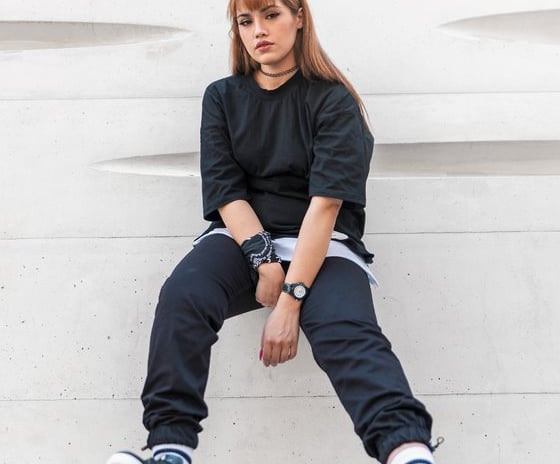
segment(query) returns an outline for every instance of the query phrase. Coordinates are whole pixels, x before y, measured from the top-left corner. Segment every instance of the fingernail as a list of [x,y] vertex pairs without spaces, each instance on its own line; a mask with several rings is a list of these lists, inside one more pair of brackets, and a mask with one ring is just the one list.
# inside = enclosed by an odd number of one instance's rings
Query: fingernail
[[263,352],[262,347],[259,352],[259,360],[263,361],[262,360]]

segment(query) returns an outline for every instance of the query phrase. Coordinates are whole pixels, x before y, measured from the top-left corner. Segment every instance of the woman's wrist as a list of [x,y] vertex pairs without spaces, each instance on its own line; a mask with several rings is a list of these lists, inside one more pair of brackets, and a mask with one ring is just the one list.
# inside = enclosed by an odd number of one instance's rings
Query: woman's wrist
[[264,263],[260,264],[256,270],[260,275],[264,275],[270,273],[277,272],[277,267],[278,265],[281,269],[281,265],[280,262],[273,262],[269,263]]
[[250,265],[256,270],[258,270],[262,264],[277,263],[281,263],[281,259],[276,253],[273,246],[270,233],[266,231],[261,231],[241,243],[241,248],[244,255]]
[[281,306],[287,310],[300,312],[303,301],[297,300],[285,292],[281,292],[278,301],[277,306]]

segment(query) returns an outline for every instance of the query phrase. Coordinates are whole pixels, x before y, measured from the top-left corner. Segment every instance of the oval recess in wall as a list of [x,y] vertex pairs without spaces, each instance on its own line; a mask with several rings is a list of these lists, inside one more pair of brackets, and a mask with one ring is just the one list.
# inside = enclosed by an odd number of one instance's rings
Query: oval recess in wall
[[452,142],[397,144],[378,145],[374,154],[370,177],[437,177],[462,176],[560,176],[560,141],[488,141],[486,142]]
[[549,10],[532,11],[498,14],[478,17],[468,18],[444,24],[439,26],[444,32],[465,38],[506,40],[511,41],[521,41],[542,44],[560,44],[560,9],[551,9]]
[[134,174],[158,176],[179,177],[195,177],[200,176],[199,161],[199,153],[178,153],[142,156],[138,156],[102,161],[93,164],[91,167],[98,170],[128,174]]
[[[486,142],[454,142],[391,144],[378,144],[375,149],[369,179],[389,177],[432,177],[465,176],[560,176],[560,141],[488,141]],[[90,166],[98,170],[127,174],[173,177],[200,177],[199,159],[201,155],[197,152],[128,157],[98,162]]]
[[117,45],[169,39],[189,35],[189,31],[183,29],[160,26],[118,23],[82,22],[19,21],[0,21],[0,51],[14,51],[44,49],[55,49]]

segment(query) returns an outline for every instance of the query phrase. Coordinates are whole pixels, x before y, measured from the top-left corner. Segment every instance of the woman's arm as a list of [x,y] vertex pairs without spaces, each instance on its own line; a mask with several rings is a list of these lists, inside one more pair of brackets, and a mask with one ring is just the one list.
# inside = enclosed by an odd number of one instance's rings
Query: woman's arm
[[245,200],[235,200],[219,208],[218,210],[223,221],[236,242],[241,245],[244,240],[254,235],[263,230],[262,224],[249,203]]
[[[301,227],[292,261],[286,276],[286,282],[290,283],[303,282],[308,288],[312,285],[324,261],[337,217],[342,201],[334,198],[316,196],[312,198]],[[299,315],[302,302],[295,299],[287,293],[281,293],[274,310],[270,315],[264,327],[261,342],[262,361],[267,366],[275,366],[295,357],[297,353],[297,349],[299,333]]]
[[[247,239],[264,230],[261,223],[250,204],[245,200],[235,200],[218,209],[223,221],[236,242],[240,245]],[[258,266],[258,270],[259,277],[256,289],[255,296],[256,300],[265,306],[274,307],[277,303],[284,280],[285,275],[281,265],[278,263],[264,263]]]
[[[286,276],[286,281],[290,283],[299,282],[303,282],[308,288],[312,285],[324,261],[332,235],[337,216],[343,201],[336,199],[316,196],[312,198],[301,227],[293,258]],[[289,298],[293,299],[289,295],[285,295]]]

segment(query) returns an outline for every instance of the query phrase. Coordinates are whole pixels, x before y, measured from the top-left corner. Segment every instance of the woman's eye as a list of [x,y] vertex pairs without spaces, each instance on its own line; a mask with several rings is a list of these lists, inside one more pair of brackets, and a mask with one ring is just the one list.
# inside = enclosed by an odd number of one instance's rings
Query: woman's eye
[[270,13],[266,15],[266,19],[273,19],[277,17],[281,13],[276,12],[274,13]]
[[247,20],[240,21],[238,24],[239,26],[243,26],[243,27],[247,26],[251,24],[251,21],[247,19]]

